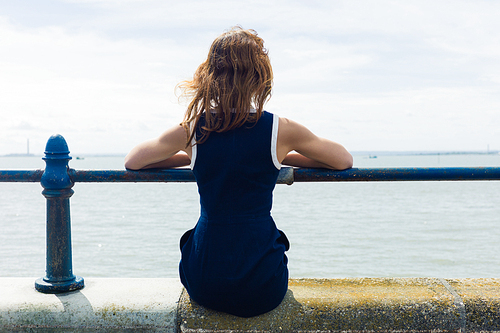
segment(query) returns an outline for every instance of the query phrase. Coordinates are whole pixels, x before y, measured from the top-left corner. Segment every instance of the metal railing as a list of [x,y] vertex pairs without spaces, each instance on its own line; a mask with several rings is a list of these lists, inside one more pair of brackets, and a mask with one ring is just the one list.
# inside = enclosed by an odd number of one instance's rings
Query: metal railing
[[[43,188],[42,193],[47,200],[46,255],[46,277],[36,279],[35,286],[37,290],[44,293],[58,293],[81,289],[84,285],[84,279],[73,274],[72,263],[70,208],[69,198],[75,193],[72,189],[74,182],[194,182],[195,178],[190,169],[149,170],[141,171],[115,170],[76,170],[69,168],[68,162],[72,159],[65,139],[60,135],[55,135],[48,139],[44,158],[47,167],[43,170],[0,170],[0,182],[40,182]],[[311,169],[283,167],[280,172],[277,183],[290,185],[296,182],[336,182],[359,181],[459,181],[482,180],[500,180],[500,167],[464,167],[430,168],[354,168],[342,171],[337,171],[325,169]]]

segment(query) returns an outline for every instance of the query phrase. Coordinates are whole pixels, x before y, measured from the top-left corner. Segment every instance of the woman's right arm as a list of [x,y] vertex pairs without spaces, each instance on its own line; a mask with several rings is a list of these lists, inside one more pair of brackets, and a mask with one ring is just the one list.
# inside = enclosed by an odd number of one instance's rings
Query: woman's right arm
[[[338,170],[342,170],[351,168],[353,164],[353,160],[352,156],[342,145],[327,139],[318,137],[303,125],[285,118],[280,118],[278,133],[277,151],[278,159],[281,163],[292,166],[316,168],[326,168]],[[289,153],[293,151],[298,153]]]
[[[186,147],[187,134],[184,128],[180,125],[176,125],[166,131],[157,138],[141,143],[132,149],[125,158],[125,168],[135,170],[151,168],[165,168],[189,165],[191,156],[191,146]],[[182,151],[185,153],[178,153]]]

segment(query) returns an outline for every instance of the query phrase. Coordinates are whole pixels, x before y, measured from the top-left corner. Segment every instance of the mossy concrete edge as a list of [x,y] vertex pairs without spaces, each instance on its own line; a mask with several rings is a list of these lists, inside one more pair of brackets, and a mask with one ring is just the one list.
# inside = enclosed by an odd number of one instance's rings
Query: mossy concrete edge
[[450,279],[446,280],[435,278],[348,278],[344,279],[290,279],[288,292],[282,304],[272,311],[254,318],[241,318],[203,308],[192,301],[184,290],[179,303],[178,322],[180,332],[373,332],[500,332],[500,279]]
[[500,331],[500,278],[483,278],[481,279],[445,279],[455,291],[462,301],[465,309],[465,332],[493,331]]

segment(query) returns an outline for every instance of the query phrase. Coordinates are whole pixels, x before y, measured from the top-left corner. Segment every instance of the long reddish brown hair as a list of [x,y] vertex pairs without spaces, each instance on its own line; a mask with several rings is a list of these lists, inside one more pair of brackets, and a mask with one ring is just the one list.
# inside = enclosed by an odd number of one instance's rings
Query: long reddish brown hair
[[[192,80],[182,82],[177,86],[183,90],[183,96],[190,97],[190,102],[181,125],[189,132],[187,146],[192,142],[196,127],[202,114],[205,113],[205,125],[201,128],[202,138],[196,138],[196,143],[203,143],[211,132],[223,132],[239,127],[248,121],[255,122],[260,118],[265,103],[271,96],[273,73],[267,51],[264,47],[264,42],[254,30],[244,30],[240,27],[234,27],[216,38],[212,44],[206,61],[201,64],[196,71]],[[252,107],[257,112],[249,112]]]

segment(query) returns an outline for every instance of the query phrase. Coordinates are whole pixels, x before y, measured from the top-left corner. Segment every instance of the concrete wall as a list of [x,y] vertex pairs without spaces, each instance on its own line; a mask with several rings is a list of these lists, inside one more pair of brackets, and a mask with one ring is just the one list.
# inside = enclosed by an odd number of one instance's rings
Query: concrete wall
[[65,294],[41,294],[34,289],[35,278],[0,278],[0,332],[174,332],[323,332],[360,331],[383,332],[393,331],[404,332],[458,332],[500,331],[500,279],[448,279],[424,278],[316,279],[291,279],[289,289],[283,303],[273,311],[257,317],[244,319],[206,309],[192,302],[177,279],[119,279],[85,278],[85,289]]

